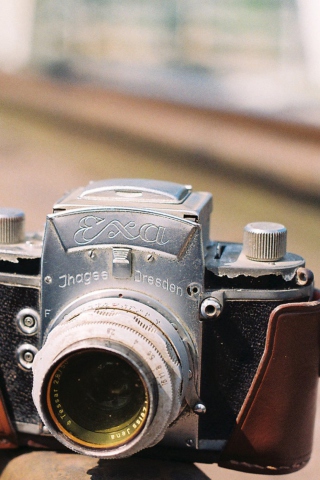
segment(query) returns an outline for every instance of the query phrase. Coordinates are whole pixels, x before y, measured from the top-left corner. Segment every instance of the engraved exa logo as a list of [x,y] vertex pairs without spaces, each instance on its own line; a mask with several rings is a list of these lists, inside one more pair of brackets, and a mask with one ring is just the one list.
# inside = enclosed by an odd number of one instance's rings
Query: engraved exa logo
[[145,243],[150,244],[155,244],[161,246],[166,245],[170,241],[165,239],[165,234],[166,228],[162,226],[158,226],[151,223],[146,223],[139,226],[135,222],[131,221],[124,225],[118,220],[113,220],[109,222],[102,218],[93,215],[89,215],[79,220],[79,229],[75,232],[74,237],[75,242],[79,245],[86,245],[94,242],[97,238],[102,237],[107,240],[118,241],[121,237],[131,241],[140,240]]

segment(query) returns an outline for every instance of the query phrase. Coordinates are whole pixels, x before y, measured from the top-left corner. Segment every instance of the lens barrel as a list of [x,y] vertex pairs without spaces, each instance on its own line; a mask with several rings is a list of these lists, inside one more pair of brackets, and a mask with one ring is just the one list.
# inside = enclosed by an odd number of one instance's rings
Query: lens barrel
[[183,341],[168,320],[158,312],[135,301],[108,301],[91,302],[71,312],[50,333],[45,344],[36,356],[33,367],[34,377],[33,398],[40,416],[49,430],[62,444],[77,452],[101,457],[116,458],[125,457],[158,443],[164,435],[168,427],[180,412],[189,370],[189,364]]

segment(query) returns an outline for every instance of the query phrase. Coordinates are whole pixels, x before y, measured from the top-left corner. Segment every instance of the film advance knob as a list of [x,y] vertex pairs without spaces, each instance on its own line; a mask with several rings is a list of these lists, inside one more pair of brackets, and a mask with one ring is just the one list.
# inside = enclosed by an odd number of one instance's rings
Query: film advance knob
[[287,230],[283,225],[269,222],[258,222],[247,224],[244,230],[243,250],[248,259],[264,262],[270,262],[280,260],[286,253],[286,248]]
[[0,208],[0,244],[13,244],[20,243],[24,241],[24,223],[25,217],[24,213],[20,210],[12,208]]

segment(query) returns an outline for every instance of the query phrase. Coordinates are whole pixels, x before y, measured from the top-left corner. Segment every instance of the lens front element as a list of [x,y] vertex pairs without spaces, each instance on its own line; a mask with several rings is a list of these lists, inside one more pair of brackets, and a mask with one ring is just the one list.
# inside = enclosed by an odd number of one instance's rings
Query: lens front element
[[101,350],[85,350],[69,356],[62,360],[54,370],[50,379],[47,392],[47,402],[50,415],[59,429],[67,436],[86,446],[100,448],[112,448],[132,440],[138,434],[145,424],[149,408],[148,394],[141,378],[137,372],[129,363],[118,356]]

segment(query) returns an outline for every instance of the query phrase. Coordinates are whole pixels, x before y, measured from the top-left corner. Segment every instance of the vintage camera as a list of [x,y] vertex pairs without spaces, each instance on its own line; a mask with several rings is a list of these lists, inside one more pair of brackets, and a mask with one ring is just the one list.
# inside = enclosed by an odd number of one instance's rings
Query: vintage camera
[[199,462],[216,462],[225,467],[261,473],[287,473],[301,468],[310,458],[319,365],[319,302],[314,300],[313,276],[300,256],[286,252],[286,230],[282,225],[271,223],[253,223],[245,227],[243,245],[209,240],[209,218],[212,208],[212,194],[192,191],[192,187],[168,182],[120,179],[95,182],[69,193],[55,204],[53,214],[48,215],[43,240],[40,234],[24,235],[22,212],[3,208],[0,215],[1,374],[0,423],[2,448],[18,445],[45,446],[50,448],[67,447],[77,452],[103,458],[122,458],[136,453]]

